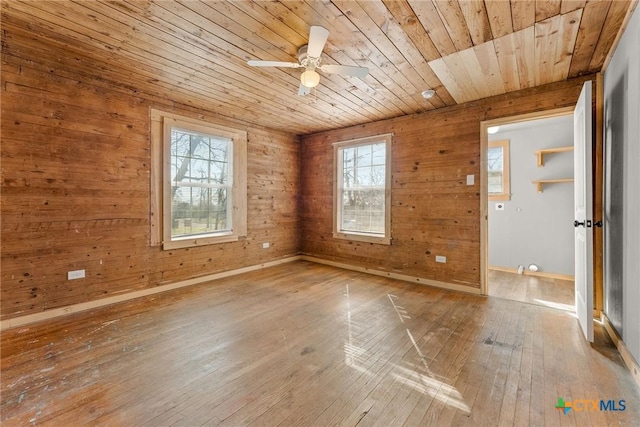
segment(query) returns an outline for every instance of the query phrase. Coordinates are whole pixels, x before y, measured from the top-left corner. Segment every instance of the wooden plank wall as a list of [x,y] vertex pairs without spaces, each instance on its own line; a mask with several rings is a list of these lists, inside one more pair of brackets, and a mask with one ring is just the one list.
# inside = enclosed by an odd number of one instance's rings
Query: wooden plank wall
[[[156,94],[142,93],[135,87],[115,86],[99,78],[100,65],[69,54],[63,42],[54,42],[24,30],[29,24],[4,21],[2,40],[2,123],[1,264],[2,320],[195,277],[280,259],[297,254],[299,246],[299,224],[298,215],[300,159],[299,137],[227,121],[215,112],[205,112],[174,103],[169,92]],[[164,251],[149,244],[150,164],[150,108],[186,115],[228,126],[239,126],[248,132],[248,237],[238,242],[179,250]],[[85,268],[86,279],[67,281],[67,271]],[[262,249],[262,242],[270,242],[270,249]]]
[[[585,77],[566,81],[419,114],[310,135],[302,137],[301,213],[302,237],[301,250],[303,254],[360,267],[401,274],[476,288],[480,287],[480,121],[574,105],[579,95]],[[392,157],[392,246],[386,246],[334,239],[332,235],[332,198],[333,156],[332,143],[389,132],[394,134]],[[466,186],[466,175],[475,175],[475,186]],[[447,256],[447,264],[435,263],[435,255]]]

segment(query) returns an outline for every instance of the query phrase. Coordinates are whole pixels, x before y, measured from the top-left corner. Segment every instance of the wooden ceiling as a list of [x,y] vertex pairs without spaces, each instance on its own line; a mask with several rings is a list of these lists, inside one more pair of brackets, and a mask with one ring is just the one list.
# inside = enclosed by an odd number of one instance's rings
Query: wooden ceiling
[[[10,47],[16,36],[35,38],[43,47],[40,54],[59,64],[68,63],[77,73],[96,76],[107,81],[265,127],[304,134],[434,109],[600,71],[629,9],[636,6],[636,1],[503,0],[467,1],[442,0],[298,1],[173,1],[167,0],[93,1],[30,1],[2,0],[3,43]],[[310,25],[320,25],[331,31],[322,57],[323,63],[366,66],[371,72],[363,79],[323,74],[319,86],[307,97],[298,96],[300,69],[249,67],[246,60],[297,61],[297,49],[307,43]],[[437,95],[426,101],[420,93],[432,87]]]

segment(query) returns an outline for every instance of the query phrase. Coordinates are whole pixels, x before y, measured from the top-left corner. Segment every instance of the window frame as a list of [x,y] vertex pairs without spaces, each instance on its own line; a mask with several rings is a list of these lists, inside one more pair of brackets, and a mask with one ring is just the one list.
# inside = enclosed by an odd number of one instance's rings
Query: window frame
[[[192,247],[238,241],[242,237],[247,235],[247,132],[204,121],[151,109],[152,164],[151,203],[151,246],[161,246],[165,250]],[[202,234],[196,234],[175,238],[171,237],[171,129],[175,127],[186,131],[218,136],[230,139],[233,149],[231,169],[231,206],[228,208],[231,214],[231,230]]]
[[[487,186],[488,200],[493,201],[509,201],[511,196],[510,191],[510,157],[509,148],[510,140],[497,140],[495,141],[489,141],[487,148],[487,160],[488,158],[488,150],[492,148],[501,147],[503,155],[502,184],[502,193],[490,193]],[[487,161],[487,183],[489,178],[488,159]]]
[[[390,245],[392,241],[391,232],[391,168],[393,133],[365,137],[332,143],[334,152],[333,195],[333,237],[337,239],[342,239],[370,243]],[[384,229],[385,227],[384,235],[362,232],[341,230],[339,226],[341,220],[340,203],[343,194],[340,186],[342,182],[342,176],[343,158],[341,154],[342,149],[360,146],[377,144],[375,143],[385,143],[385,201],[384,206],[385,212]]]

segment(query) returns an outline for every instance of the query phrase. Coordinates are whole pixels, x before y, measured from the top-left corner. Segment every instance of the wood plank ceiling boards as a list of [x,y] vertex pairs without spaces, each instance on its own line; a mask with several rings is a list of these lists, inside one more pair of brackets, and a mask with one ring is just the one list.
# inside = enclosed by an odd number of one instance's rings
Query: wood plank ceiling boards
[[[2,1],[2,28],[9,31],[2,41],[11,45],[11,32],[29,28],[30,37],[58,47],[40,54],[84,62],[86,74],[148,94],[209,111],[220,111],[223,115],[276,130],[306,134],[431,110],[583,75],[600,70],[633,1],[460,1],[412,0],[247,2],[203,1]],[[370,74],[363,78],[323,74],[319,85],[308,97],[297,96],[300,70],[288,68],[259,68],[247,66],[247,60],[296,61],[298,48],[306,43],[311,25],[321,25],[331,32],[321,60],[327,64],[367,66]],[[421,92],[433,88],[437,93],[431,100],[422,99]]]

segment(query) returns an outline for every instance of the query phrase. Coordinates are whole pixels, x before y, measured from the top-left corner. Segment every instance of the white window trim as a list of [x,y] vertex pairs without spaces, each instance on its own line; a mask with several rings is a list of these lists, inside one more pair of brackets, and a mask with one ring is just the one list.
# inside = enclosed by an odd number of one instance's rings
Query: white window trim
[[[164,250],[183,248],[236,241],[247,235],[247,135],[246,131],[230,128],[187,117],[151,109],[151,138],[152,146],[151,155],[152,159],[151,172],[151,224],[150,242],[152,246],[162,245]],[[170,165],[171,158],[169,149],[170,145],[170,130],[173,126],[209,134],[219,135],[231,139],[233,144],[232,193],[231,219],[232,229],[228,231],[197,236],[187,236],[171,240],[171,188]]]
[[[333,143],[334,153],[333,202],[333,237],[337,239],[342,239],[370,243],[390,245],[392,240],[391,233],[391,164],[392,142],[393,133],[388,133],[369,137],[361,138]],[[362,145],[367,145],[384,142],[386,148],[385,171],[385,230],[384,235],[376,235],[372,233],[366,233],[340,230],[338,225],[340,222],[340,204],[338,199],[341,196],[339,186],[341,182],[340,177],[340,154],[339,150],[346,147],[352,147]]]

